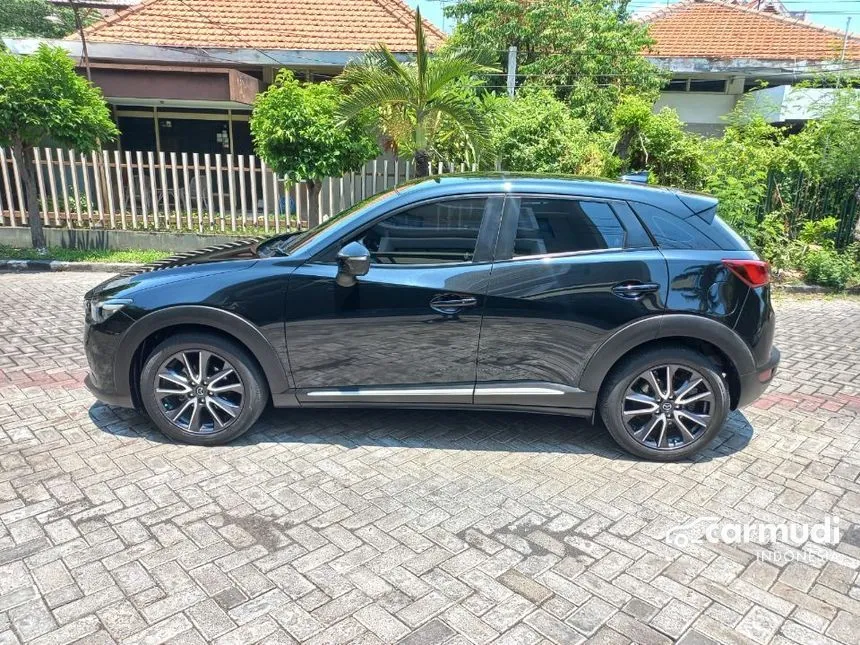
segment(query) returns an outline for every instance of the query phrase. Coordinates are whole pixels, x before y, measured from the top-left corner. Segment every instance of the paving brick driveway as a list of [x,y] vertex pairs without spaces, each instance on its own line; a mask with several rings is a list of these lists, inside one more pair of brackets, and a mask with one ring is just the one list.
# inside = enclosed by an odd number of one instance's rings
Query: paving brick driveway
[[[734,415],[714,445],[695,463],[665,465],[634,461],[619,453],[605,435],[583,423],[557,417],[457,412],[269,411],[254,434],[229,447],[197,448],[168,443],[137,413],[97,405],[81,385],[86,369],[81,343],[81,295],[105,276],[80,274],[0,274],[0,643],[304,642],[435,643],[713,642],[860,643],[860,300],[783,300],[778,304],[783,367],[776,388],[755,407]],[[836,548],[807,546],[808,562],[773,565],[757,559],[762,546],[692,542],[684,548],[665,542],[667,528],[704,516],[731,522],[821,522],[828,514],[841,517],[842,539]],[[777,555],[801,553],[782,546]]]

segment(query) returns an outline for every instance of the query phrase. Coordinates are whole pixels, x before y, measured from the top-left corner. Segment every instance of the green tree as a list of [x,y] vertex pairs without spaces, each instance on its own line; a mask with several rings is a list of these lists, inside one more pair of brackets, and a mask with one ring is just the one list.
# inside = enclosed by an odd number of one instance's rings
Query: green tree
[[860,92],[852,88],[837,91],[823,98],[823,105],[812,104],[811,108],[820,110],[820,117],[807,122],[801,132],[788,138],[786,142],[786,148],[804,171],[817,179],[853,181],[860,185]]
[[22,170],[28,214],[33,246],[42,250],[46,245],[39,210],[33,150],[44,138],[49,138],[59,144],[71,147],[83,152],[88,152],[98,147],[99,143],[114,139],[118,133],[100,91],[76,73],[74,63],[64,50],[43,45],[32,55],[23,57],[0,51],[0,145],[11,145],[15,159]]
[[343,119],[349,121],[369,110],[376,110],[379,116],[378,125],[382,132],[395,146],[399,154],[410,154],[415,158],[417,176],[428,176],[431,157],[445,134],[456,130],[476,153],[486,144],[489,137],[488,119],[480,101],[475,100],[475,88],[470,78],[478,73],[488,71],[478,57],[459,51],[447,49],[432,57],[428,51],[420,12],[415,12],[416,54],[415,62],[400,62],[384,44],[369,52],[363,60],[349,65],[337,81],[345,93],[340,110]]
[[[575,116],[585,119],[598,129],[610,129],[613,109],[624,94],[643,94],[654,97],[665,80],[662,73],[641,54],[652,42],[645,24],[630,20],[627,1],[598,0],[463,0],[445,10],[447,15],[460,21],[451,38],[451,45],[495,52],[502,67],[507,67],[507,49],[514,44],[518,49],[518,73],[521,79],[549,87],[573,109]],[[498,75],[496,86],[504,86],[504,76]]]
[[650,182],[690,189],[700,189],[704,180],[704,165],[701,137],[687,132],[676,111],[666,106],[654,114],[652,102],[637,96],[624,96],[615,110],[613,118],[617,129],[617,141],[615,151],[619,158],[622,171],[639,170],[648,170]]
[[[784,131],[768,123],[763,117],[750,110],[741,102],[726,120],[727,125],[722,137],[703,140],[705,175],[704,189],[720,199],[719,211],[721,216],[748,238],[754,240],[759,232],[759,214],[768,189],[768,177],[771,171],[785,164],[785,155],[782,145],[785,139]],[[777,221],[768,221],[768,227],[772,232],[776,231]]]
[[360,114],[349,124],[340,124],[337,112],[340,96],[338,90],[330,83],[300,83],[289,70],[282,70],[269,88],[257,97],[250,123],[257,153],[278,173],[293,181],[307,181],[309,196],[309,211],[312,221],[318,221],[318,201],[323,179],[359,169],[361,165],[380,153],[376,140],[367,133],[371,129],[367,114]]
[[[860,92],[856,88],[844,88],[822,96],[819,104],[813,103],[809,108],[820,112],[819,118],[808,121],[800,132],[785,139],[784,146],[788,164],[795,173],[801,173],[805,180],[819,183],[822,187],[829,186],[824,192],[830,192],[836,187],[847,192],[853,192],[856,200],[860,201]],[[860,218],[858,218],[853,233],[855,241],[860,242]],[[791,195],[791,187],[781,187],[781,192],[787,196]]]
[[493,114],[493,144],[492,148],[505,170],[527,172],[557,173],[614,176],[618,169],[618,163],[611,153],[611,137],[605,133],[596,133],[589,131],[586,121],[573,115],[567,105],[561,101],[548,89],[525,87],[515,99],[500,98]]
[[[69,8],[54,6],[46,0],[1,0],[0,5],[0,34],[21,37],[62,38],[74,32],[76,28],[73,11]],[[101,14],[96,9],[81,9],[80,13],[85,26],[92,23],[101,18]]]

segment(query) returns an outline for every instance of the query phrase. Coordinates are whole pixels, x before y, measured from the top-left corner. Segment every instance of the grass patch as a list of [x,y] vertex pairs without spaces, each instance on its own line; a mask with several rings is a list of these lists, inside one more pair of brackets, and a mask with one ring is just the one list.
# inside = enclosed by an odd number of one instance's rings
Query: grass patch
[[170,252],[155,250],[91,250],[60,248],[49,248],[47,254],[41,255],[33,249],[23,249],[0,245],[0,260],[54,260],[74,262],[115,263],[128,263],[143,264],[153,262],[169,256]]

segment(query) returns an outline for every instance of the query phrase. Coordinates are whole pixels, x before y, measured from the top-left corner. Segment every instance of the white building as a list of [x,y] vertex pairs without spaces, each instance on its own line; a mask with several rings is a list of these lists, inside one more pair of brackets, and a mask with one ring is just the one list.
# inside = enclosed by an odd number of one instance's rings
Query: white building
[[803,80],[827,77],[832,85],[835,77],[860,76],[860,37],[818,26],[783,13],[780,3],[765,2],[761,9],[751,8],[751,2],[726,2],[719,0],[684,0],[642,17],[650,26],[650,32],[656,42],[646,54],[655,63],[671,72],[672,78],[654,108],[673,107],[691,130],[705,134],[719,134],[724,126],[723,117],[733,109],[741,96],[751,92],[757,107],[771,122],[791,124],[815,118],[832,97],[833,89],[801,89],[792,86]]

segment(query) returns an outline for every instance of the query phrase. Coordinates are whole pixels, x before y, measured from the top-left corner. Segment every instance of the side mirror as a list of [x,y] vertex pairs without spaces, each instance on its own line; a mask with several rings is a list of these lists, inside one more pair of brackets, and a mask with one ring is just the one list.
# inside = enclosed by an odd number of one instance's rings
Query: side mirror
[[336,281],[339,286],[346,287],[350,287],[356,284],[356,278],[368,274],[370,267],[370,252],[364,245],[358,242],[351,242],[342,248],[337,255],[338,271]]

